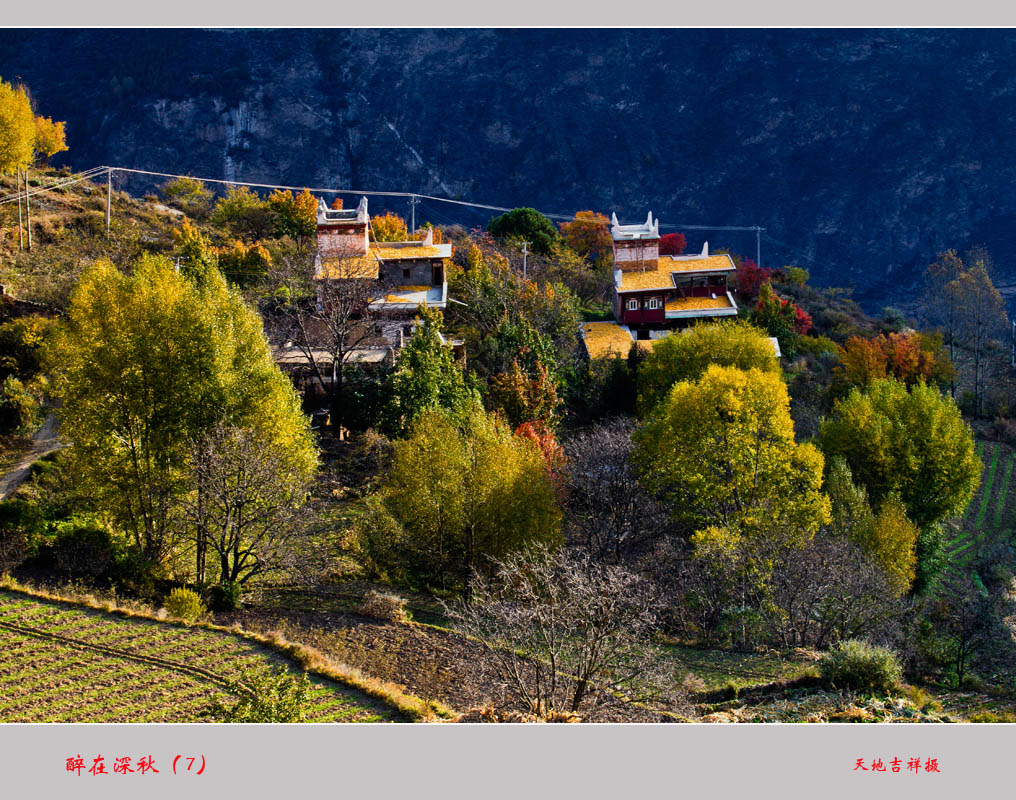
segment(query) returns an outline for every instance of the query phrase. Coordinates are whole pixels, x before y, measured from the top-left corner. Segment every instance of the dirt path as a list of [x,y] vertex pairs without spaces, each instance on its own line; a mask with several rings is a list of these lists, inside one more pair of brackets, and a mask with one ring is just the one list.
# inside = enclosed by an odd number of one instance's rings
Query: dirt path
[[10,471],[0,477],[0,500],[5,499],[24,481],[32,464],[44,455],[59,449],[63,446],[58,437],[58,425],[55,415],[51,413],[33,437],[30,449],[18,460]]

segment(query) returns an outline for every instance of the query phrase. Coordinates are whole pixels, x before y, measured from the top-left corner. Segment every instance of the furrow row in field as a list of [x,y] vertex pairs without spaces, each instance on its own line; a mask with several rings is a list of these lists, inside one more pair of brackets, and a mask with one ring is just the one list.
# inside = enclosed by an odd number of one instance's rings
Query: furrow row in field
[[0,716],[16,716],[20,713],[45,708],[56,710],[69,703],[79,711],[83,710],[80,678],[88,676],[88,686],[103,689],[112,688],[119,684],[120,679],[130,675],[134,672],[133,665],[129,666],[114,667],[110,664],[99,664],[91,663],[80,669],[65,673],[59,679],[50,681],[38,688],[21,693],[13,702],[0,705]]
[[982,498],[975,522],[975,527],[980,530],[983,526],[984,520],[991,497],[992,490],[999,457],[1000,448],[995,444],[992,453],[992,459],[990,464],[982,493]]
[[1004,516],[1006,508],[1005,504],[1007,498],[1013,467],[1014,459],[1010,457],[1006,459],[1006,466],[1001,485],[1001,490],[996,505],[996,511],[993,520],[993,527],[997,529],[1002,526]]
[[[0,720],[47,722],[72,721],[197,721],[214,696],[227,697],[228,681],[245,669],[260,675],[280,666],[296,674],[300,669],[281,654],[261,644],[227,633],[108,614],[103,611],[24,599],[17,593],[0,590]],[[308,715],[313,721],[381,721],[391,716],[376,703],[322,677],[312,678]]]

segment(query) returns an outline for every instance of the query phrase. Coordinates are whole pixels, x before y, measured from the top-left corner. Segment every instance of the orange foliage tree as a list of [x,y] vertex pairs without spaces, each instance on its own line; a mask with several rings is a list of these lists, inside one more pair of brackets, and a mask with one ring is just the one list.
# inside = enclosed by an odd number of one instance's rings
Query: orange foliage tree
[[866,387],[874,381],[888,377],[902,381],[909,387],[918,382],[934,383],[945,386],[952,378],[954,373],[953,364],[942,348],[941,337],[912,332],[908,333],[892,333],[888,336],[882,334],[870,340],[855,336],[849,339],[840,354],[841,365],[837,370],[842,379],[853,386]]
[[376,241],[383,242],[396,242],[407,241],[409,238],[407,225],[402,216],[389,212],[382,215],[371,217],[370,224],[372,234]]
[[573,222],[561,223],[561,233],[568,246],[580,256],[587,257],[594,262],[612,253],[612,237],[610,232],[608,219],[605,215],[589,210],[576,212]]
[[415,238],[422,241],[426,238],[428,231],[432,233],[432,240],[434,244],[439,244],[443,243],[443,233],[441,228],[429,222],[427,222],[418,229],[415,235]]
[[513,428],[530,422],[553,423],[559,402],[556,385],[543,363],[537,362],[533,376],[526,374],[516,358],[508,372],[496,375],[491,379],[488,394],[488,402],[492,410],[500,410]]
[[552,430],[542,421],[524,422],[516,428],[515,435],[534,442],[539,448],[545,462],[548,476],[559,501],[563,501],[566,492],[563,471],[567,459],[562,448],[557,442]]

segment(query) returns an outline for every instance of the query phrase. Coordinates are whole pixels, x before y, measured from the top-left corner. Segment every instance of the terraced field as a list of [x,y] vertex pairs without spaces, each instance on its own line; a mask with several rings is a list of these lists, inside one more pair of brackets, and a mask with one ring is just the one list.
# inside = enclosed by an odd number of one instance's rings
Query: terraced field
[[[225,632],[179,626],[40,600],[0,589],[0,722],[185,722],[202,720],[201,713],[216,696],[226,696],[225,684],[244,666],[258,672],[282,666],[296,672],[296,665],[268,647]],[[311,722],[370,722],[398,720],[397,712],[376,700],[325,678],[311,676]]]
[[976,447],[977,454],[983,460],[985,467],[980,486],[960,523],[960,529],[953,533],[946,545],[950,567],[962,570],[978,551],[993,541],[1002,538],[1012,542],[1016,523],[1016,490],[1013,473],[1016,456],[1011,448],[1001,443],[978,441]]

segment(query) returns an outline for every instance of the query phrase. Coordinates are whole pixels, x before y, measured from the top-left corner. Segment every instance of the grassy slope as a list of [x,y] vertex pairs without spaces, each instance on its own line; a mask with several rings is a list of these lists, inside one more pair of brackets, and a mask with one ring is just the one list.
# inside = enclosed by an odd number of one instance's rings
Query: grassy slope
[[[194,722],[213,697],[227,694],[222,684],[244,666],[259,671],[281,666],[296,672],[295,664],[267,647],[231,634],[140,619],[119,617],[96,610],[43,601],[0,590],[0,720],[30,722]],[[314,676],[310,721],[390,721],[397,718],[396,712],[380,702],[330,680]]]

